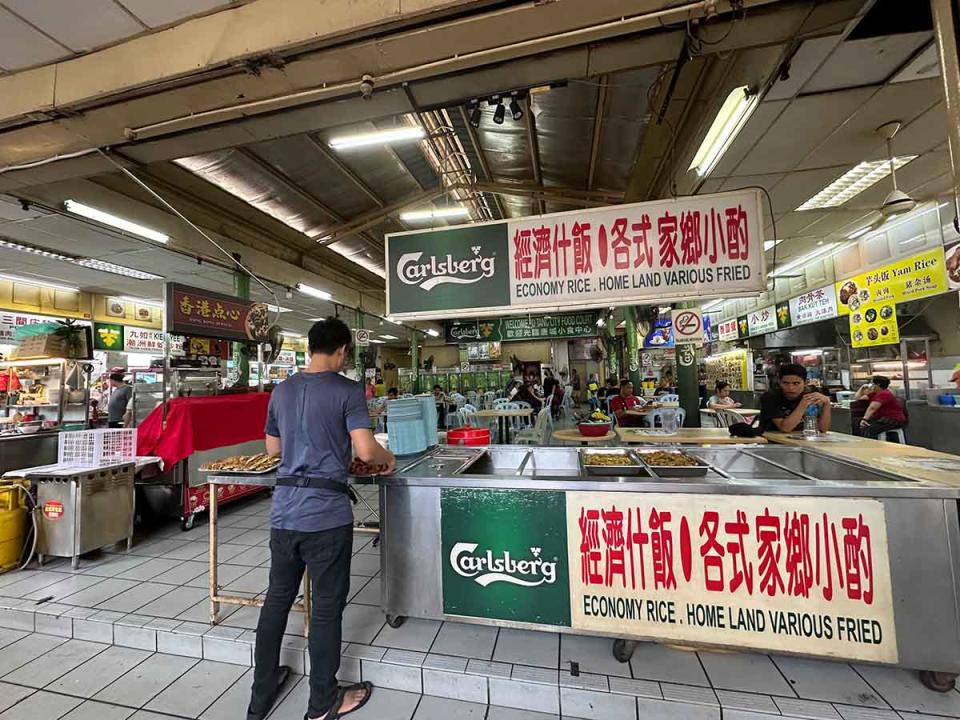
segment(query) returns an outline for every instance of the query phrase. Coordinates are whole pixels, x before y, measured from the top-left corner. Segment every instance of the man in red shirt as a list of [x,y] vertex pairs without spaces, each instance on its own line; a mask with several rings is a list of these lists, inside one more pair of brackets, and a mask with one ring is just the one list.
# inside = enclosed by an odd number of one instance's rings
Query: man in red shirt
[[905,427],[907,422],[903,407],[898,399],[889,389],[890,379],[884,376],[877,375],[871,379],[875,390],[867,395],[870,402],[860,423],[860,429],[863,436],[874,439],[882,432]]
[[618,395],[610,396],[609,401],[610,410],[616,417],[618,425],[622,427],[640,426],[642,422],[642,417],[626,413],[626,410],[642,408],[648,404],[646,400],[634,395],[634,386],[629,380],[625,379],[620,382],[620,391]]

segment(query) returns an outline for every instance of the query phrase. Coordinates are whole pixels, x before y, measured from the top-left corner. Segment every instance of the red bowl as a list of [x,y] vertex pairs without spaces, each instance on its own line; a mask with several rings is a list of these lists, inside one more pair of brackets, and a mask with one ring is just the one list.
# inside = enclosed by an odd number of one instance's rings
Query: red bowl
[[579,423],[577,427],[582,436],[587,437],[603,437],[610,429],[610,423]]

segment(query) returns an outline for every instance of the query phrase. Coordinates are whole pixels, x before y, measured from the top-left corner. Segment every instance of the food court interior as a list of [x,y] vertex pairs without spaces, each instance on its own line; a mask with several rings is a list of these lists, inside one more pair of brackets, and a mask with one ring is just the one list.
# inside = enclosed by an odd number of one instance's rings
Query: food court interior
[[[355,333],[345,374],[365,386],[374,437],[401,457],[391,478],[353,465],[355,535],[339,678],[377,687],[357,720],[610,718],[906,720],[960,716],[960,481],[960,8],[955,0],[217,0],[0,0],[0,716],[0,720],[235,718],[247,712],[258,611],[269,580],[270,494],[277,463],[261,453],[269,391],[308,364],[307,332],[316,321],[336,315]],[[301,718],[309,691],[305,611],[292,610],[281,655],[296,673],[269,718]],[[780,379],[796,377],[819,399],[797,411]]]

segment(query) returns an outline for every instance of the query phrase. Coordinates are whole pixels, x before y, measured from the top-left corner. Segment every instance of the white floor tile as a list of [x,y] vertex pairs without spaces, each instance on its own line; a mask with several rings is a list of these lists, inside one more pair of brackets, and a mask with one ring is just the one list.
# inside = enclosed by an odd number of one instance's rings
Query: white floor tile
[[172,588],[168,585],[149,582],[141,582],[134,587],[119,594],[97,605],[98,609],[112,610],[127,613],[132,613],[161,596],[169,592]]
[[631,677],[630,667],[628,663],[621,663],[614,658],[612,653],[613,639],[607,638],[561,634],[560,661],[560,672],[569,672],[571,662],[578,663],[580,673],[591,673],[625,677]]
[[695,652],[676,649],[653,643],[639,643],[634,651],[630,664],[635,679],[655,680],[692,685],[706,686],[710,685]]
[[497,637],[498,631],[496,627],[453,622],[444,622],[441,627],[430,652],[437,654],[485,660],[491,660]]
[[62,644],[68,639],[66,638],[37,634],[30,634],[4,648],[0,654],[0,677],[5,676]]
[[559,667],[559,649],[560,645],[559,634],[546,632],[501,628],[499,634],[493,656],[494,661],[542,667],[555,669]]
[[51,691],[88,698],[92,697],[118,678],[152,655],[148,651],[116,646],[111,646],[82,665],[71,671],[48,686]]
[[42,688],[85,663],[106,649],[106,645],[79,640],[69,640],[7,675],[4,679],[9,682],[38,688]]
[[378,646],[425,652],[429,651],[438,633],[441,623],[440,621],[428,620],[409,618],[398,628],[393,628],[386,624],[372,643]]
[[26,687],[8,684],[0,681],[0,712],[5,710],[14,705],[35,692],[35,689]]
[[223,694],[224,690],[237,681],[249,669],[238,666],[204,660],[198,663],[165,689],[146,705],[145,709],[191,718],[199,717],[201,712]]
[[372,696],[364,707],[350,715],[351,720],[411,720],[421,699],[420,695],[400,691],[381,688],[375,688]]
[[38,691],[1,713],[0,720],[56,720],[83,702],[80,698],[73,698],[44,691]]
[[960,692],[939,693],[931,690],[922,685],[916,672],[895,668],[863,665],[855,667],[862,677],[896,710],[956,716],[960,716]]
[[[214,702],[200,714],[200,720],[236,720],[244,718],[249,704],[253,677],[253,668],[250,668]],[[299,678],[290,677],[283,691],[284,696],[294,687]]]
[[87,700],[59,720],[125,720],[137,710],[117,705],[113,705]]
[[485,705],[429,696],[423,696],[413,716],[413,720],[450,720],[454,717],[458,720],[484,720],[487,709]]
[[793,694],[790,684],[786,682],[777,667],[767,655],[756,653],[722,653],[701,651],[699,655],[711,683],[715,688],[774,695],[789,696]]
[[182,562],[174,559],[153,557],[145,562],[115,576],[124,579],[135,580],[143,582],[151,580],[155,577],[175,568]]
[[140,614],[164,618],[176,618],[204,599],[209,597],[209,591],[201,588],[190,588],[186,587],[173,588],[166,586],[166,593],[136,610]]
[[178,656],[155,654],[122,676],[95,695],[93,699],[134,707],[142,707],[199,661],[195,659]]
[[888,707],[885,701],[846,663],[781,656],[774,656],[773,659],[800,698],[880,708]]
[[104,602],[119,594],[137,586],[140,582],[132,580],[116,578],[107,578],[98,583],[78,592],[61,599],[60,602],[70,605],[85,607],[95,607],[100,603]]
[[[343,613],[342,630],[342,638],[344,642],[352,642],[370,644],[378,634],[385,623],[385,617],[379,608],[370,606],[354,604],[348,604]],[[300,634],[291,629],[289,622],[287,629],[288,634]]]
[[488,709],[487,720],[560,720],[558,715],[541,713],[491,705]]

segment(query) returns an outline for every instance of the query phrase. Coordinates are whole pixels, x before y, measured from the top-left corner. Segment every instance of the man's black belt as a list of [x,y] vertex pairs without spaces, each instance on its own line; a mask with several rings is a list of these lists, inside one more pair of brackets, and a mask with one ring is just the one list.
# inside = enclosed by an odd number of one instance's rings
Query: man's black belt
[[358,501],[354,490],[344,481],[334,480],[329,478],[315,477],[278,477],[276,481],[277,486],[330,490],[347,495],[354,504]]

